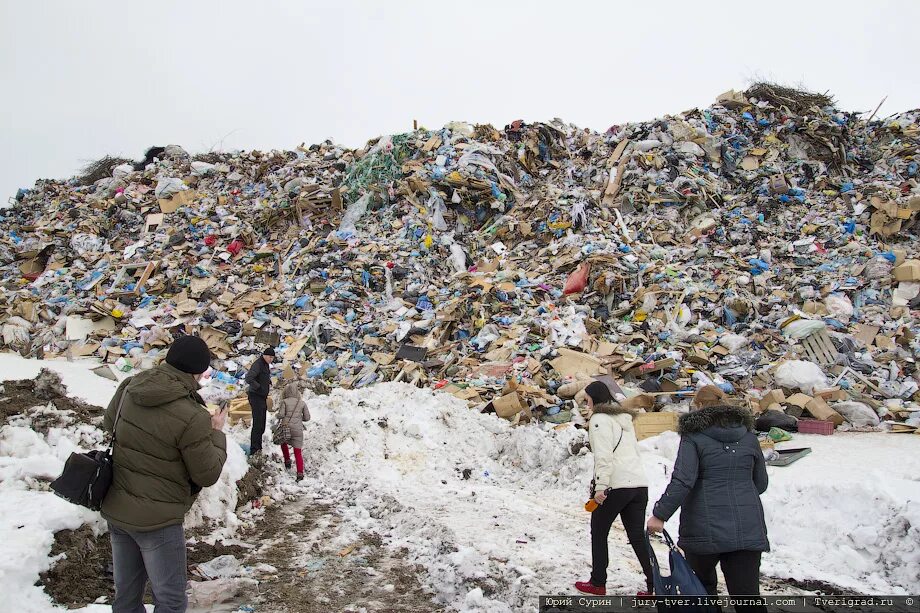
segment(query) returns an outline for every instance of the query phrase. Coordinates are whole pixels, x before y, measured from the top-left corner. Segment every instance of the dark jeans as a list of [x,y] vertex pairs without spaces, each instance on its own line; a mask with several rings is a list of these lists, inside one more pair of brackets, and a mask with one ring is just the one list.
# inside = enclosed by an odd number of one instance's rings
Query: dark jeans
[[601,587],[605,586],[609,561],[608,546],[607,541],[611,527],[618,515],[620,516],[630,543],[638,559],[646,577],[647,590],[651,591],[653,578],[650,558],[645,535],[645,519],[648,500],[648,488],[642,487],[617,489],[612,490],[604,502],[591,515],[592,563],[591,584]]
[[127,531],[109,524],[112,548],[115,589],[115,597],[112,607],[113,613],[145,613],[143,602],[146,583],[150,582],[156,613],[185,613],[187,606],[186,586],[187,582],[186,549],[183,526],[178,524],[148,532]]
[[252,424],[250,448],[250,454],[255,453],[262,450],[262,439],[266,428],[267,402],[266,398],[248,393],[248,400],[251,408],[252,418]]
[[[716,572],[717,564],[721,566],[729,595],[736,596],[760,596],[759,576],[760,572],[761,551],[736,551],[717,554],[708,554],[702,555],[685,552],[685,558],[710,595],[717,595],[718,583]],[[766,613],[766,607],[758,606],[740,606],[735,609],[739,613]]]

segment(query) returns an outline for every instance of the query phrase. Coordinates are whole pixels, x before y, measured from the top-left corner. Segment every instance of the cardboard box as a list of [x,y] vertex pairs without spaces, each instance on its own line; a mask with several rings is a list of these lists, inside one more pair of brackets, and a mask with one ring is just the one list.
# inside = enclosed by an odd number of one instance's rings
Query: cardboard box
[[522,411],[524,407],[517,392],[494,398],[491,403],[497,415],[502,418],[510,419]]
[[892,274],[895,281],[920,281],[920,260],[910,259],[893,269]]
[[797,393],[784,400],[785,403],[798,407],[802,409],[806,408],[807,404],[813,400],[812,397],[802,393]]
[[173,213],[179,208],[187,205],[194,201],[197,197],[197,193],[193,190],[184,190],[177,193],[170,198],[166,199],[159,199],[158,202],[162,213]]
[[637,439],[642,440],[646,438],[660,434],[666,431],[677,431],[679,414],[671,412],[658,412],[656,413],[644,413],[638,414],[634,417],[633,421]]
[[831,422],[836,426],[842,425],[845,421],[843,417],[832,408],[821,398],[814,398],[806,405],[805,409],[818,420],[827,421]]
[[759,400],[760,411],[766,410],[769,405],[776,403],[781,405],[785,400],[785,396],[782,390],[775,389],[768,392]]
[[643,409],[647,411],[653,409],[655,402],[655,397],[649,394],[639,394],[639,395],[625,399],[624,401],[620,402],[620,406],[626,409],[632,410]]

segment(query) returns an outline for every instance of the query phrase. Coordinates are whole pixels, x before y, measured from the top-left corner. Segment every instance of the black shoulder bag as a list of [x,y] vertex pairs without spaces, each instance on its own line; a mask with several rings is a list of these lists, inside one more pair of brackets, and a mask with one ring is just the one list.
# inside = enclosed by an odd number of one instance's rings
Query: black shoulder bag
[[72,453],[66,462],[62,474],[49,487],[59,496],[70,502],[96,511],[100,510],[102,502],[110,487],[113,479],[113,452],[117,427],[126,392],[123,391],[117,409],[113,427],[112,442],[108,449],[91,451],[84,453]]

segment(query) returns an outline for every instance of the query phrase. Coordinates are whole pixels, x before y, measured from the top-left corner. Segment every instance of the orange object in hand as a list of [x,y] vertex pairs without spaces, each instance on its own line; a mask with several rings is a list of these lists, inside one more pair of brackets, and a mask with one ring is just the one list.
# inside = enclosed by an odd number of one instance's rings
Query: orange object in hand
[[593,512],[600,506],[594,498],[592,498],[587,502],[585,503],[584,507],[587,512]]

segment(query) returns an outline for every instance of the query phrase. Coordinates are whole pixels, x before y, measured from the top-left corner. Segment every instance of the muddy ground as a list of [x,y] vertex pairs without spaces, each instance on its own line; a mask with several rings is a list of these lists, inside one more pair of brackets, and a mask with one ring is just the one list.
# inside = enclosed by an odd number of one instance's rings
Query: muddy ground
[[[6,381],[2,384],[4,392],[0,401],[0,426],[5,425],[12,417],[30,413],[30,409],[47,406],[50,402],[58,411],[70,411],[74,413],[74,421],[99,425],[105,409],[67,396],[66,389],[57,373],[43,368],[35,379],[16,380]],[[33,429],[45,435],[51,427],[61,425],[60,416],[34,413],[31,417]]]
[[408,563],[405,551],[395,551],[385,546],[376,534],[363,533],[345,547],[334,545],[343,528],[342,521],[332,504],[301,499],[269,507],[263,520],[257,525],[255,533],[243,538],[264,544],[253,552],[247,562],[269,564],[277,569],[277,573],[262,578],[257,588],[245,595],[259,611],[312,613],[374,611],[430,612],[442,610],[422,588],[418,578],[425,570]]

